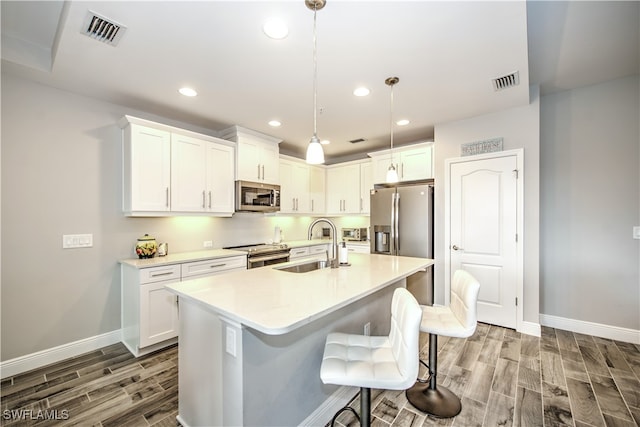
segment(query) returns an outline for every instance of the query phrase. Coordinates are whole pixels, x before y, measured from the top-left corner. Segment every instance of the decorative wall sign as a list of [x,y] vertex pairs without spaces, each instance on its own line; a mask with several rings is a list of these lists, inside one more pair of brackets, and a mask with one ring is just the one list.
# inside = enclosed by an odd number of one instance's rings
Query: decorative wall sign
[[503,149],[503,137],[498,137],[500,138],[495,138],[461,144],[461,156],[467,156],[502,151]]

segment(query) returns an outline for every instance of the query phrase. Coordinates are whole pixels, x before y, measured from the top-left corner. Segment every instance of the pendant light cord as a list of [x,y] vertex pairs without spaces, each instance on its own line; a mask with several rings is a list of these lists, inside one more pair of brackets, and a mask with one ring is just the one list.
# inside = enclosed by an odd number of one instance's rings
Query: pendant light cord
[[313,44],[314,46],[313,51],[313,55],[314,73],[313,78],[314,82],[313,87],[314,92],[313,96],[314,104],[314,136],[318,137],[317,136],[317,37],[316,22],[317,4],[314,4],[314,15],[313,38]]
[[394,99],[393,94],[393,90],[394,84],[391,84],[390,106],[390,142],[391,156],[393,156],[393,102]]

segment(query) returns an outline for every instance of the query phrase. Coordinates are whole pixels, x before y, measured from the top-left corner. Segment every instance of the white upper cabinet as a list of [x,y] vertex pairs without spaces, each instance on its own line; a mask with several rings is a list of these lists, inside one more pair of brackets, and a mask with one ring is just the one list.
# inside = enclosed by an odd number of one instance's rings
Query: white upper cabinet
[[309,198],[308,213],[313,215],[316,214],[322,214],[326,213],[326,175],[324,167],[314,166],[309,166]]
[[136,118],[126,116],[118,123],[124,128],[123,153],[123,205],[125,213],[132,216],[164,216],[174,213],[191,213],[231,216],[234,211],[234,170],[235,150],[232,142]]
[[363,181],[363,177],[366,181],[369,175],[370,161],[366,161],[350,162],[338,165],[328,167],[326,171],[327,181],[326,195],[327,205],[327,214],[335,215],[352,214],[364,214],[368,213],[368,191],[366,199],[363,197],[364,189],[371,185]]
[[124,128],[123,149],[123,211],[128,214],[152,212],[169,212],[170,206],[171,136],[170,132],[132,123]]
[[433,142],[395,148],[392,155],[390,150],[368,153],[372,159],[373,175],[373,184],[386,182],[386,174],[393,157],[393,163],[397,170],[400,181],[409,181],[429,179],[433,178]]
[[279,151],[278,144],[282,141],[269,136],[249,129],[238,126],[233,126],[222,131],[220,135],[224,139],[233,141],[237,143],[236,169],[236,179],[239,180],[272,184],[280,184],[279,171]]
[[309,166],[299,161],[280,159],[279,168],[280,166],[281,196],[281,213],[309,213],[310,208],[309,201]]
[[365,214],[370,214],[370,191],[373,187],[372,164],[369,160],[369,162],[363,163],[360,164],[360,201],[361,199],[360,213]]

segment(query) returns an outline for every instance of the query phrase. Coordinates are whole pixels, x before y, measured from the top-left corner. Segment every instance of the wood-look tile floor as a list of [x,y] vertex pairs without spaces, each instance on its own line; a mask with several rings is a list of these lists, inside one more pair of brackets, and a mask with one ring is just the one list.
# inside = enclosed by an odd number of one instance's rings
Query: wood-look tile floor
[[[640,345],[626,343],[544,327],[540,338],[520,334],[512,330],[479,323],[476,333],[468,339],[439,337],[438,382],[448,387],[462,398],[463,410],[457,417],[449,419],[434,419],[417,410],[406,400],[404,392],[372,390],[372,423],[374,427],[439,425],[450,426],[640,426]],[[64,426],[68,425],[95,426],[175,426],[178,407],[177,356],[179,349],[175,346],[136,360],[120,343],[109,347],[3,380],[1,386],[1,402],[0,426]],[[350,426],[357,424],[355,418],[348,412],[339,416],[337,425]],[[421,338],[424,346],[421,358],[428,361],[428,345],[426,335]]]

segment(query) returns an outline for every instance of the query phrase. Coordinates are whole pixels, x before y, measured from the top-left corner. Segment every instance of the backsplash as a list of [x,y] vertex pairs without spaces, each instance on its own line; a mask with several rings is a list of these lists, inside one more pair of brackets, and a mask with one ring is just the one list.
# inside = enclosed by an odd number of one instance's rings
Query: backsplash
[[[203,217],[199,216],[187,217],[145,218],[123,218],[131,242],[128,255],[123,257],[136,257],[133,251],[137,238],[145,234],[155,237],[158,243],[169,243],[169,253],[176,253],[203,250],[205,241],[212,241],[212,248],[267,242],[273,239],[275,226],[281,227],[282,242],[307,239],[308,226],[316,217],[284,216],[273,216],[250,213],[236,213],[232,218]],[[339,234],[342,227],[369,227],[369,216],[349,216],[328,218],[335,224]],[[321,238],[322,224],[318,224],[314,229],[313,238]]]

